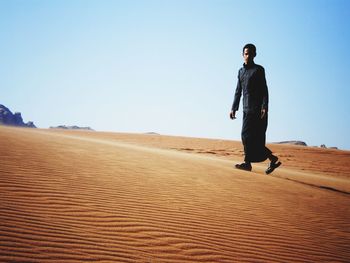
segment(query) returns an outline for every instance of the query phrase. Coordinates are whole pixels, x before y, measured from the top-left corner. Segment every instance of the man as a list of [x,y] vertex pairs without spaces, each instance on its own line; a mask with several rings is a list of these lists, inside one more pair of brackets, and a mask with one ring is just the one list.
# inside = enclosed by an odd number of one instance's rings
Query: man
[[234,165],[238,169],[248,171],[252,170],[251,162],[262,162],[269,158],[270,162],[265,174],[269,174],[282,164],[274,154],[265,146],[267,125],[268,121],[268,90],[265,77],[265,72],[263,67],[254,63],[254,59],[256,55],[256,47],[252,44],[248,44],[243,47],[243,54],[244,62],[243,66],[238,73],[238,80],[231,112],[230,113],[230,119],[236,119],[236,111],[238,110],[241,96],[243,91],[243,123],[241,135],[244,148],[245,158],[243,163]]

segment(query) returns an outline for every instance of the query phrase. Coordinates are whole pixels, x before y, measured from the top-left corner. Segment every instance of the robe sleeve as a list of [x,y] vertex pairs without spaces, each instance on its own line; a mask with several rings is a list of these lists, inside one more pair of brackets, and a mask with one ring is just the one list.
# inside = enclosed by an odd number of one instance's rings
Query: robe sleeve
[[237,111],[239,109],[239,105],[242,92],[242,87],[240,81],[240,70],[238,73],[238,77],[236,89],[234,99],[232,106],[232,111]]
[[266,109],[267,112],[268,110],[268,106],[269,100],[268,89],[265,76],[265,71],[262,67],[261,83],[262,93],[262,109]]

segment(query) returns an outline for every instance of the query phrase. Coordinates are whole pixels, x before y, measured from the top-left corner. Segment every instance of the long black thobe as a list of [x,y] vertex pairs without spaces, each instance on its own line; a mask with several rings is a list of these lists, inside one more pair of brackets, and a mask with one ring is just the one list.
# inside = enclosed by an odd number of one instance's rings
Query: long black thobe
[[[241,136],[245,154],[245,162],[261,162],[267,159],[272,152],[265,146],[266,140],[266,132],[268,121],[267,110],[268,112],[268,90],[266,82],[264,67],[253,63],[246,65],[245,63],[238,73],[238,79],[232,108],[233,112],[238,110],[241,96],[243,92],[243,123]],[[266,113],[265,117],[261,119],[261,109],[265,109]]]

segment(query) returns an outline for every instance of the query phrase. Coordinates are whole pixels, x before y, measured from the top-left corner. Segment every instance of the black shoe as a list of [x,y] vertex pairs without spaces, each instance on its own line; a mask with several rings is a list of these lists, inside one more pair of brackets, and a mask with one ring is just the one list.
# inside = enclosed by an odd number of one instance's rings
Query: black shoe
[[265,172],[266,174],[270,174],[271,173],[282,164],[279,160],[278,162],[278,158],[276,157],[272,160],[271,161],[268,167]]
[[250,171],[252,170],[252,167],[250,163],[242,163],[240,164],[236,164],[235,167],[236,168],[241,170]]

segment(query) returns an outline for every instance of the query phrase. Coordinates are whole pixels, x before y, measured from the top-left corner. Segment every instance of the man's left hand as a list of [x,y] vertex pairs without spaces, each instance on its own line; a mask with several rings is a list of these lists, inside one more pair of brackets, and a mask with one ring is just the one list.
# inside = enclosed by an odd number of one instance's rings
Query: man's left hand
[[263,119],[266,115],[266,109],[261,109],[261,119]]

